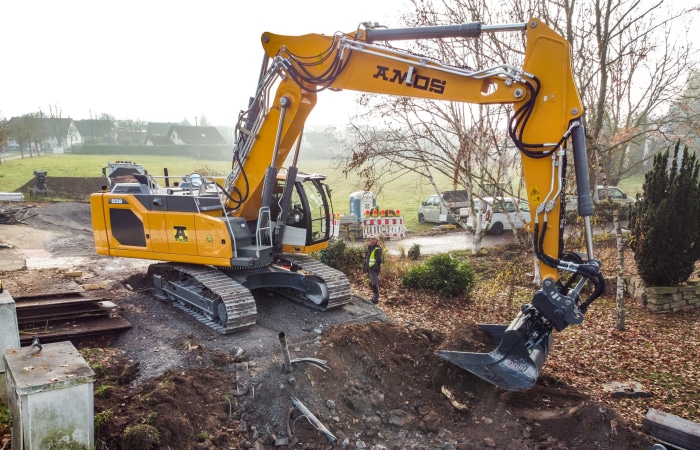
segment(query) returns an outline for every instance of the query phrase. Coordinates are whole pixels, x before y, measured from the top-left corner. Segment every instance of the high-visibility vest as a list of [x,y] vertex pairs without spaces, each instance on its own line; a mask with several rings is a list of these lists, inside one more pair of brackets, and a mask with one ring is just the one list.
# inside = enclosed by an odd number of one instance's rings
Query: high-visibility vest
[[369,267],[374,267],[375,263],[376,265],[375,253],[377,249],[376,247],[371,251],[369,259]]

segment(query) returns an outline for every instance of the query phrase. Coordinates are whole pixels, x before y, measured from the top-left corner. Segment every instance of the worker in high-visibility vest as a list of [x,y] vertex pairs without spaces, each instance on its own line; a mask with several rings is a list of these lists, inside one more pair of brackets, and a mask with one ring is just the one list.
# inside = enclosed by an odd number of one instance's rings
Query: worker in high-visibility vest
[[379,301],[379,274],[381,269],[382,259],[382,249],[379,245],[379,240],[377,235],[372,235],[370,239],[366,254],[365,253],[364,269],[364,273],[367,273],[369,276],[373,293],[372,303],[377,304]]

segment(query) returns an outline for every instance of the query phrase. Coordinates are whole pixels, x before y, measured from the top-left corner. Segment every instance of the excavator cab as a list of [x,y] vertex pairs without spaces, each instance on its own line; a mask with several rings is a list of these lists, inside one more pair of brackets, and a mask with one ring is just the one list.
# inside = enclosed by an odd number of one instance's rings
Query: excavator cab
[[277,177],[278,181],[276,186],[273,190],[271,206],[271,219],[277,224],[276,234],[283,251],[297,253],[308,253],[310,249],[322,246],[332,237],[332,205],[326,184],[323,183],[326,175],[297,173],[295,181],[291,184],[289,206],[283,215],[286,173],[282,172]]

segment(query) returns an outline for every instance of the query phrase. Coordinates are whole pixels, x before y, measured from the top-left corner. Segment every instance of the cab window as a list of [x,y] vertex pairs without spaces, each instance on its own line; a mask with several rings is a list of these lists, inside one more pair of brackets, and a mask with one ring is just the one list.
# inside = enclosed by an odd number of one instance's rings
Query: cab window
[[616,199],[623,199],[624,197],[624,195],[621,190],[620,190],[616,188],[610,188],[610,194],[611,198]]

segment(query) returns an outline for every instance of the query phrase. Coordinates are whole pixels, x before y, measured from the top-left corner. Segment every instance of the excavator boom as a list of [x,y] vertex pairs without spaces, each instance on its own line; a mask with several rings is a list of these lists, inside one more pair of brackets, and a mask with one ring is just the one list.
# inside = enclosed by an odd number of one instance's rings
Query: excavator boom
[[[504,389],[523,390],[535,384],[552,344],[553,331],[560,331],[572,324],[580,324],[588,307],[604,290],[604,281],[600,271],[600,262],[594,258],[590,220],[592,205],[589,193],[586,151],[582,119],[583,107],[573,78],[569,42],[538,19],[532,18],[527,23],[487,26],[477,23],[443,26],[394,29],[359,28],[356,32],[329,36],[314,34],[287,36],[266,32],[261,37],[262,45],[272,64],[269,71],[282,77],[277,99],[284,109],[299,108],[295,115],[308,113],[306,107],[315,104],[317,92],[327,89],[336,90],[343,89],[407,97],[479,104],[510,104],[514,109],[508,132],[522,155],[523,174],[532,215],[527,229],[533,233],[533,249],[538,259],[543,282],[530,304],[525,305],[510,325],[482,325],[499,345],[489,354],[477,354],[451,350],[439,351],[438,355]],[[398,40],[478,38],[484,33],[525,32],[526,45],[522,67],[505,64],[474,70],[394,48],[383,43]],[[585,254],[563,252],[563,210],[566,155],[569,142],[575,163],[577,191],[583,195],[579,200],[579,213],[584,219],[587,246]],[[282,125],[280,142],[293,142],[300,134],[303,121],[289,120]],[[586,300],[581,298],[582,288],[589,284],[594,287]],[[566,273],[567,283],[562,282],[561,273]]]

